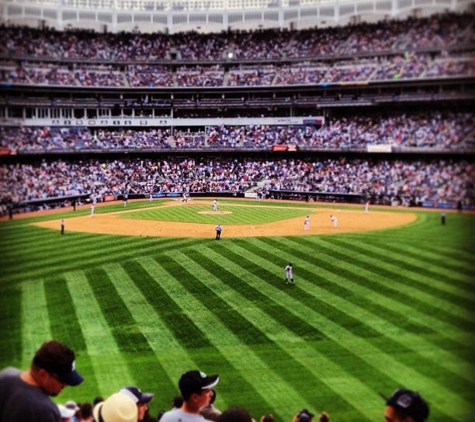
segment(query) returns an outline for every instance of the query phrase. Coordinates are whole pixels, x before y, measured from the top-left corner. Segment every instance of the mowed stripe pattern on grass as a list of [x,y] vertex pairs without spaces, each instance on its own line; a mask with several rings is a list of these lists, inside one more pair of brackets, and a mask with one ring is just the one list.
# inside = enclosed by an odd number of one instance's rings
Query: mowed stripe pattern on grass
[[[429,242],[415,231],[425,232],[425,226],[387,231],[383,241],[380,233],[305,237],[242,239],[215,241],[207,239],[151,239],[71,233],[62,237],[51,231],[16,223],[1,227],[2,242],[0,314],[2,318],[0,353],[2,365],[28,366],[32,352],[48,335],[63,340],[78,352],[78,365],[88,381],[78,388],[65,390],[59,399],[90,400],[97,394],[108,395],[124,385],[134,384],[155,393],[152,409],[169,408],[170,399],[177,393],[177,379],[184,370],[195,368],[222,375],[218,395],[218,407],[241,404],[256,418],[271,411],[282,422],[289,421],[294,413],[304,407],[316,411],[327,410],[335,421],[381,420],[383,404],[377,392],[389,394],[399,385],[420,390],[432,405],[431,421],[466,421],[474,410],[473,352],[474,312],[473,279],[474,271],[468,251],[449,237],[444,243]],[[284,265],[290,261],[294,264],[297,286],[284,285]]]

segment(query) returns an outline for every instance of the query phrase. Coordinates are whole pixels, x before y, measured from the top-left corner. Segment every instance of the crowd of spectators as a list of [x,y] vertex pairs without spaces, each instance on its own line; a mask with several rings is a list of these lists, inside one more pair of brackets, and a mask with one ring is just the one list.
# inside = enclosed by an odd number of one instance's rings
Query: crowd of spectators
[[121,72],[111,70],[107,70],[99,68],[98,70],[92,69],[87,66],[83,65],[75,68],[74,73],[74,79],[82,86],[107,87],[118,87],[125,86],[125,82],[123,73]]
[[[318,83],[363,82],[383,80],[475,75],[473,44],[475,40],[471,16],[462,14],[443,14],[421,19],[410,19],[332,28],[295,31],[264,30],[247,32],[228,32],[217,34],[182,33],[178,34],[99,34],[88,31],[60,32],[27,28],[1,27],[5,42],[0,45],[0,80],[15,84],[96,86],[101,87],[148,87],[152,86],[175,87],[259,86]],[[177,60],[210,61],[211,65],[187,65],[176,68]],[[264,60],[272,62],[259,65],[243,63],[250,60]],[[86,60],[102,60],[103,64],[92,63]],[[280,60],[297,60],[288,64]],[[466,45],[468,49],[452,49]],[[43,61],[51,58],[58,61]]]
[[225,71],[218,65],[210,67],[206,68],[196,66],[191,68],[183,67],[176,72],[176,85],[180,87],[208,87],[223,86]]
[[[212,34],[100,34],[88,31],[60,32],[27,28],[2,27],[3,42],[0,46],[0,78],[5,82],[20,84],[108,87],[184,87],[257,86],[362,82],[384,80],[475,75],[473,22],[471,16],[451,13],[427,18],[354,25],[345,27],[296,31],[269,30]],[[132,194],[215,192],[243,193],[261,183],[265,192],[291,190],[304,192],[353,193],[371,196],[384,203],[395,197],[410,197],[416,203],[423,201],[446,202],[462,200],[472,204],[471,165],[468,161],[436,159],[432,160],[321,159],[268,161],[231,158],[214,159],[156,160],[149,158],[133,159],[126,156],[121,159],[84,158],[82,162],[46,159],[40,164],[22,163],[0,165],[1,202],[12,200],[18,203],[32,200],[77,195],[117,196],[126,191]],[[370,146],[388,145],[396,150],[411,149],[458,153],[473,149],[475,129],[473,112],[431,109],[422,111],[335,113],[327,116],[322,127],[309,126],[228,125],[182,128],[169,126],[160,128],[6,127],[0,127],[0,146],[18,154],[81,151],[221,149],[241,149],[268,150],[279,144],[312,150],[364,151]],[[198,107],[201,100],[198,94],[190,101]],[[195,64],[183,63],[179,60],[200,61]],[[100,108],[102,100],[96,99],[93,104]]]
[[400,113],[354,113],[330,118],[320,127],[308,125],[296,126],[245,125],[237,126],[226,125],[184,129],[167,127],[161,128],[123,128],[119,129],[105,128],[100,129],[83,127],[62,128],[54,127],[0,127],[0,147],[8,148],[18,153],[58,151],[119,150],[159,150],[199,148],[208,149],[236,149],[243,148],[261,150],[268,150],[277,145],[292,145],[301,149],[330,150],[354,150],[365,151],[370,145],[389,145],[395,148],[412,149],[416,148],[459,152],[473,150],[475,146],[475,115],[471,112],[463,112],[435,110]]
[[272,65],[258,66],[258,68],[241,65],[230,70],[228,74],[228,86],[267,86],[272,85],[276,74],[275,66]]
[[[66,345],[56,340],[51,340],[43,343],[41,347],[36,351],[29,367],[24,370],[11,366],[0,369],[0,399],[9,405],[0,407],[0,421],[5,422],[28,421],[34,413],[39,421],[86,422],[230,422],[275,422],[279,420],[270,411],[254,419],[246,408],[239,405],[231,405],[222,410],[215,405],[220,378],[219,374],[208,375],[199,369],[189,370],[182,373],[177,383],[179,394],[174,396],[166,407],[158,411],[156,418],[151,411],[150,406],[157,393],[145,392],[131,384],[121,388],[105,398],[100,395],[91,400],[79,402],[69,400],[63,404],[51,402],[51,397],[57,397],[65,387],[76,387],[87,381],[75,367],[76,353]],[[398,388],[388,397],[381,394],[381,407],[384,407],[384,420],[396,422],[425,422],[430,414],[429,403],[423,399],[419,392],[405,388]],[[315,413],[295,405],[291,422],[330,422],[330,415],[325,411]],[[295,284],[292,273],[292,263],[285,267],[286,279]],[[56,384],[50,381],[51,376],[56,379]],[[220,230],[215,239],[220,239]],[[33,395],[37,400],[28,400]],[[13,400],[13,396],[20,399]]]
[[360,194],[373,199],[374,202],[388,204],[394,201],[418,204],[428,201],[435,203],[453,203],[462,200],[472,203],[474,198],[473,181],[471,164],[467,161],[457,161],[438,159],[425,161],[421,160],[408,161],[398,160],[354,159],[341,158],[310,161],[304,160],[285,160],[275,167],[274,172],[267,172],[273,176],[265,186],[266,190],[289,190],[301,192],[314,192]]
[[272,191],[288,191],[316,193],[357,194],[372,198],[375,203],[389,204],[395,199],[401,201],[405,198],[416,204],[426,201],[437,203],[454,203],[460,200],[467,204],[473,204],[475,199],[472,170],[472,163],[466,160],[440,159],[417,160],[349,158],[295,159],[262,159],[222,157],[218,158],[185,158],[171,157],[158,159],[146,158],[125,158],[119,159],[48,160],[35,163],[13,163],[0,165],[0,202],[12,201],[18,204],[33,200],[84,195],[93,195],[99,198],[106,196],[141,195],[148,198],[150,194],[181,193],[243,193],[253,188],[261,187],[264,196],[270,197]]
[[168,70],[164,65],[156,65],[137,64],[133,65],[127,65],[126,76],[129,87],[170,87],[174,85],[173,77],[173,73]]
[[0,46],[0,54],[12,57],[33,57],[53,59],[88,59],[108,61],[124,61],[129,60],[146,61],[166,59],[172,42],[172,36],[165,34],[145,34],[123,33],[119,34],[99,33],[85,30],[71,31],[58,31],[46,29],[37,29],[26,27],[1,26],[3,42]]
[[118,65],[99,66],[85,63],[69,66],[39,62],[26,61],[19,64],[0,61],[0,79],[13,84],[55,85],[109,87],[207,87],[230,86],[276,86],[302,84],[329,84],[355,82],[369,82],[389,80],[471,76],[475,75],[475,53],[471,54],[456,52],[439,54],[435,56],[431,53],[397,54],[348,59],[308,61],[282,65],[271,64],[261,65],[240,65],[225,69],[219,64],[211,66],[183,66],[176,70],[163,65],[130,64],[124,69]]
[[61,32],[41,29],[2,27],[2,37],[4,41],[0,46],[0,55],[14,57],[32,57],[56,59],[89,59],[111,61],[148,61],[170,59],[176,55],[176,59],[217,61],[225,59],[247,60],[274,60],[284,58],[301,58],[328,55],[351,55],[370,52],[409,51],[431,47],[442,49],[471,44],[475,39],[472,16],[468,14],[445,13],[424,18],[411,18],[404,20],[388,20],[375,23],[364,23],[341,27],[295,31],[269,29],[252,31],[229,31],[216,34],[201,34],[194,32],[174,34],[157,33],[149,34],[132,33],[111,34],[86,31],[69,31]]

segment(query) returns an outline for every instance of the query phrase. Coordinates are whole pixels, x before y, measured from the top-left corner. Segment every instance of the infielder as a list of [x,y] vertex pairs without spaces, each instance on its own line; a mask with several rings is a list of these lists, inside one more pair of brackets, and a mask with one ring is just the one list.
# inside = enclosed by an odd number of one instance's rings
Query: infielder
[[293,267],[291,263],[289,263],[285,268],[285,273],[286,277],[285,278],[285,283],[287,284],[292,283],[290,284],[295,284],[295,282],[293,276]]
[[308,231],[309,229],[310,222],[310,218],[311,217],[307,216],[304,221],[304,231]]
[[338,220],[336,216],[332,215],[331,214],[330,218],[333,223],[334,228],[337,228],[338,222]]
[[213,202],[213,211],[218,211],[218,204],[216,199],[214,199]]

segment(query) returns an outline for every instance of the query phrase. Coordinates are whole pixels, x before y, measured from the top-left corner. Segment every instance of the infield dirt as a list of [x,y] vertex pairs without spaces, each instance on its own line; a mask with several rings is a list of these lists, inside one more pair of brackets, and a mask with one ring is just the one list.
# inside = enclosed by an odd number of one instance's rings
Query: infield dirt
[[[304,232],[304,218],[300,217],[270,223],[258,224],[223,225],[222,238],[270,236],[311,235],[319,234],[340,233],[381,229],[403,225],[411,223],[417,219],[416,214],[408,212],[403,213],[386,211],[386,212],[370,211],[366,213],[362,210],[351,210],[343,208],[319,208],[316,204],[315,208],[307,208],[311,221],[309,230]],[[124,218],[128,212],[137,212],[137,210],[125,210],[112,213],[65,218],[66,231],[135,236],[162,237],[214,237],[215,233],[214,229],[215,224],[209,224],[131,219]],[[166,206],[183,206],[192,207],[198,205],[209,204],[209,201],[201,200],[185,203],[175,200],[166,203]],[[53,220],[33,224],[37,226],[59,230],[60,226],[58,221]],[[338,227],[334,228],[330,218],[332,214],[338,217]],[[211,211],[209,213],[218,216],[229,212]],[[247,207],[257,207],[260,205],[250,204],[241,204]],[[217,217],[216,224],[222,223]]]

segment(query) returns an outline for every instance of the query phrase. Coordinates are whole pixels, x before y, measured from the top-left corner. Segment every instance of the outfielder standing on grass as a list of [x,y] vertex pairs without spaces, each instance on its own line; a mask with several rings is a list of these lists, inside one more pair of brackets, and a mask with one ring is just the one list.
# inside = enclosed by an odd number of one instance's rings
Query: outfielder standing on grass
[[285,268],[285,275],[286,273],[285,282],[287,284],[295,284],[295,282],[293,276],[293,267],[291,263],[289,263]]

